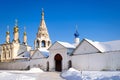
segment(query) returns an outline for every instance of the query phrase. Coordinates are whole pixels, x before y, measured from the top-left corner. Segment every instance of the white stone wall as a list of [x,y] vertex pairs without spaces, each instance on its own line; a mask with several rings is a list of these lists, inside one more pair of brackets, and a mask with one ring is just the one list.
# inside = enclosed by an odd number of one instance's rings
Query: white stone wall
[[1,62],[0,65],[0,69],[3,70],[22,70],[26,69],[29,65],[29,61],[14,61],[12,62]]
[[86,41],[83,41],[79,46],[74,52],[73,54],[78,54],[91,53],[99,52],[96,48]]
[[72,58],[72,63],[73,67],[79,70],[115,70],[120,69],[120,61],[119,63],[120,57],[120,52],[111,52],[109,53],[95,53],[91,54],[77,55],[73,55]]
[[29,68],[37,67],[42,69],[46,71],[47,67],[47,58],[42,58],[40,59],[35,59],[27,60],[21,59],[23,60],[18,60],[11,62],[1,62],[0,65],[0,69],[3,70],[24,70],[28,68],[29,65],[31,67]]
[[37,59],[31,59],[30,62],[30,68],[36,67],[41,68],[41,69],[46,71],[47,67],[47,58],[43,58],[39,59],[35,58]]

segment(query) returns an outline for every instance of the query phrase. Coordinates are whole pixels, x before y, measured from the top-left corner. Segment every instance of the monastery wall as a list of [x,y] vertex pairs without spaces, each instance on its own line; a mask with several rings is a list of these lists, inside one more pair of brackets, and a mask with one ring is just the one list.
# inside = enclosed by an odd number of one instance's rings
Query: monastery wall
[[1,62],[0,65],[0,70],[25,70],[30,68],[37,67],[42,69],[46,71],[47,69],[48,64],[47,63],[47,59],[45,58],[46,59],[43,58],[41,59],[31,59],[30,61],[28,60],[20,60],[9,62]]
[[120,51],[115,51],[117,52],[112,52],[102,53],[98,53],[88,54],[74,55],[72,57],[72,67],[75,68],[79,70],[120,70],[120,61],[119,63],[120,57]]
[[46,58],[36,59],[38,58],[34,59],[31,59],[30,62],[30,68],[37,67],[41,69],[46,71],[47,69],[48,64],[49,66],[49,62],[47,65],[47,60]]
[[0,65],[0,69],[3,70],[22,70],[27,69],[29,65],[29,61],[14,61],[12,62],[1,62]]

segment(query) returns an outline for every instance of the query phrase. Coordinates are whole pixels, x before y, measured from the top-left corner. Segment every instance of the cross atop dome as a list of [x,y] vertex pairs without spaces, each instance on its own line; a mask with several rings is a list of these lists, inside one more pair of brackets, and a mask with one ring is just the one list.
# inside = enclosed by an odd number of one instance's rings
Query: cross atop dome
[[10,34],[9,31],[9,25],[7,26],[7,30],[6,34],[9,35]]
[[24,35],[26,35],[26,27],[24,25]]
[[80,42],[78,30],[77,24],[76,26],[76,30],[74,34],[75,38],[74,40],[75,44],[73,45],[77,46],[78,46],[78,45]]
[[15,19],[15,26],[18,26],[18,21],[19,20]]
[[44,17],[44,9],[42,7],[42,14],[41,12],[42,18],[43,21]]

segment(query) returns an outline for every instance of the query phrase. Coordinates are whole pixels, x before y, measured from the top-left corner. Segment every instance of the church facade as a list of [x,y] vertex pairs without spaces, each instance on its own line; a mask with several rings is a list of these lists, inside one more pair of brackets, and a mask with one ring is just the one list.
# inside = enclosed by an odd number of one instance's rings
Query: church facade
[[87,39],[82,39],[84,40],[80,41],[79,36],[77,29],[74,35],[75,36],[74,43],[72,43],[57,41],[52,44],[47,28],[44,17],[44,12],[42,9],[42,13],[41,16],[42,16],[39,28],[34,42],[34,47],[33,51],[29,45],[28,47],[27,40],[27,35],[25,31],[23,34],[23,43],[21,44],[19,40],[19,28],[17,24],[17,20],[14,29],[14,38],[12,42],[10,42],[10,33],[8,30],[6,33],[6,41],[5,43],[0,45],[0,69],[18,69],[20,70],[29,69],[33,67],[37,67],[42,69],[46,71],[63,71],[68,69],[72,67],[79,70],[100,70],[98,71],[105,70],[120,70],[120,62],[119,64],[120,56],[120,40],[105,42],[98,42]]
[[19,28],[17,24],[17,19],[16,21],[13,34],[14,36],[14,38],[12,42],[10,42],[10,33],[8,30],[6,33],[6,42],[5,43],[0,45],[0,62],[10,62],[14,60],[16,60],[22,58],[27,58],[25,57],[21,57],[18,55],[25,54],[23,53],[31,50],[31,47],[27,45],[27,36],[25,31],[23,34],[23,42],[24,43],[20,44],[19,35]]

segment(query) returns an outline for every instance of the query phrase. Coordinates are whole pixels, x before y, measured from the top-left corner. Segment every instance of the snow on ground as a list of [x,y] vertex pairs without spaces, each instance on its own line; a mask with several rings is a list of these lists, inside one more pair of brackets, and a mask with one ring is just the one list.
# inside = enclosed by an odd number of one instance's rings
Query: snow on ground
[[[70,68],[70,69],[66,71],[61,73],[61,74],[57,72],[43,72],[41,69],[37,68],[33,68],[27,71],[22,71],[6,70],[0,70],[0,80],[120,80],[120,71],[79,71],[73,68]],[[65,79],[62,79],[63,78]]]
[[21,74],[14,74],[6,72],[2,72],[1,74],[0,72],[0,80],[35,80],[35,78],[30,76],[28,76]]
[[30,70],[26,71],[12,70],[0,70],[0,80],[36,80],[37,76],[38,78],[39,73],[43,73],[43,70],[42,70],[38,68],[31,68]]
[[61,73],[61,75],[64,79],[69,80],[120,80],[120,71],[80,71],[73,69],[75,68],[71,68],[65,72]]
[[69,80],[82,80],[80,72],[72,68],[71,68],[67,71],[62,73],[61,75],[64,79]]
[[39,68],[32,68],[29,70],[0,70],[0,72],[4,72],[15,73],[40,73],[45,72]]
[[27,72],[30,73],[42,73],[44,71],[39,68],[32,68]]

